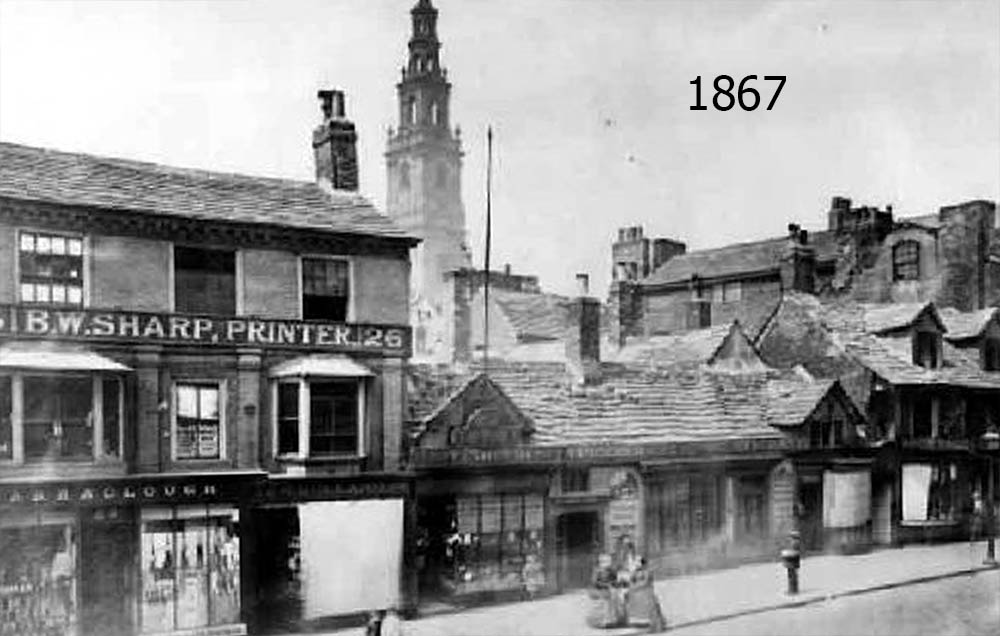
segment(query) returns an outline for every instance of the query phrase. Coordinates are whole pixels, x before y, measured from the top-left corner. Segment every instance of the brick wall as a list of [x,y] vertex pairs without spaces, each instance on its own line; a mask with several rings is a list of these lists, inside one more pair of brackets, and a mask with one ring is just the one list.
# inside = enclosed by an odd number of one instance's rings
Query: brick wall
[[[937,300],[941,286],[940,251],[937,238],[934,234],[926,230],[911,227],[899,230],[888,236],[877,253],[873,265],[854,277],[851,283],[851,294],[853,299],[862,302],[884,303],[893,302],[911,302]],[[920,280],[893,281],[893,248],[902,241],[917,241],[920,245]]]
[[942,271],[942,278],[939,303],[945,306],[953,306],[964,311],[971,311],[985,306],[988,287],[986,264],[991,232],[995,223],[995,204],[983,201],[973,202],[942,208],[940,212],[942,227],[940,232]]

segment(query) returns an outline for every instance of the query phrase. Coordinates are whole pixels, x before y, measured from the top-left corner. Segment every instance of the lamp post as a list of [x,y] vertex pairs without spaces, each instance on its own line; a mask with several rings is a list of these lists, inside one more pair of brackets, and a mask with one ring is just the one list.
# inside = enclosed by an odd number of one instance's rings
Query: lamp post
[[997,565],[995,547],[995,493],[995,455],[1000,446],[1000,433],[995,428],[991,428],[981,436],[982,448],[987,454],[987,465],[988,469],[987,484],[987,494],[985,499],[986,515],[987,551],[984,563],[988,565]]

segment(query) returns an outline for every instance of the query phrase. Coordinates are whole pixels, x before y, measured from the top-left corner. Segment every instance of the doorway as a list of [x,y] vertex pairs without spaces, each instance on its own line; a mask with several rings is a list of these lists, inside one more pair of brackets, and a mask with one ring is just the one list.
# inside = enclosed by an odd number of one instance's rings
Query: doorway
[[599,516],[596,511],[564,513],[557,518],[557,552],[559,577],[558,581],[560,589],[565,590],[589,586],[597,552],[600,545]]
[[821,551],[823,547],[823,493],[822,484],[818,481],[804,481],[799,484],[801,506],[799,523],[800,527],[802,549],[808,551]]

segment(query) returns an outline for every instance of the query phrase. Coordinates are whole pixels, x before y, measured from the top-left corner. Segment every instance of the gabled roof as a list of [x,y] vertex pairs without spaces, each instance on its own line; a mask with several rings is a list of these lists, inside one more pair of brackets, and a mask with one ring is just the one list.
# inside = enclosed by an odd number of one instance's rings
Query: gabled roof
[[[732,244],[721,247],[694,251],[673,257],[640,282],[644,287],[688,281],[695,275],[703,279],[722,277],[738,277],[745,274],[770,271],[779,267],[782,255],[789,239],[784,236],[757,241]],[[809,244],[815,249],[817,260],[828,260],[836,257],[837,250],[836,235],[829,231],[820,231],[809,235]]]
[[941,331],[946,331],[946,327],[933,303],[928,301],[908,303],[857,303],[850,301],[836,301],[824,306],[823,320],[826,325],[836,330],[877,334],[883,334],[911,327],[925,314],[933,320]]
[[533,433],[533,426],[530,420],[504,392],[502,388],[485,373],[478,373],[469,377],[452,391],[450,395],[438,404],[436,408],[422,417],[417,428],[413,432],[415,437],[419,437],[436,420],[448,414],[450,410],[461,409],[464,397],[471,392],[475,391],[480,394],[487,393],[493,398],[502,401],[503,410],[516,421],[512,422],[518,426],[526,433]]
[[939,310],[939,314],[947,329],[946,338],[951,341],[957,341],[981,336],[991,321],[996,320],[1000,317],[1000,309],[991,307],[971,312],[961,312],[954,308],[948,307]]
[[319,231],[416,240],[394,225],[389,218],[379,213],[367,199],[353,192],[324,190],[317,183],[187,169],[131,160],[93,156],[0,142],[0,197],[129,212],[165,215],[199,220],[270,225]]
[[609,361],[621,363],[642,363],[650,365],[669,365],[689,362],[706,363],[719,348],[723,340],[730,332],[730,324],[719,324],[707,328],[653,336],[646,339],[631,340],[619,350],[608,353],[607,357]]

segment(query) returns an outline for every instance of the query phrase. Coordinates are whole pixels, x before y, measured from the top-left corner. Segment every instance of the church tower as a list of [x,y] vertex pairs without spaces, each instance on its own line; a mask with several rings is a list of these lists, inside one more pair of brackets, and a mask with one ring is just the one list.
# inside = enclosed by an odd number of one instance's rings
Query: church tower
[[397,85],[398,123],[395,129],[389,127],[386,157],[388,190],[386,204],[387,213],[398,225],[423,239],[413,254],[411,283],[415,354],[432,355],[443,342],[445,299],[451,288],[444,278],[447,272],[472,266],[466,242],[465,212],[461,197],[461,165],[463,156],[459,128],[450,129],[450,84],[440,62],[441,44],[437,36],[437,11],[428,0],[419,0],[411,11],[412,33],[408,44],[409,56]]

